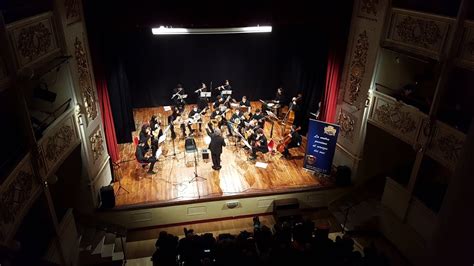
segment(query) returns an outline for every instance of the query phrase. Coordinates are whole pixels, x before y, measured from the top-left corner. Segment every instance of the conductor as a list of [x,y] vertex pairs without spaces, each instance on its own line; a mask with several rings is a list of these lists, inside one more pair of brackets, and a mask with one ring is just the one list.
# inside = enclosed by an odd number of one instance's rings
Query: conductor
[[211,134],[211,141],[209,145],[209,148],[211,152],[211,155],[213,164],[212,169],[217,170],[221,169],[221,165],[220,164],[221,160],[220,158],[222,151],[222,147],[226,146],[224,139],[221,135],[221,133],[220,129],[216,128],[215,130],[214,128],[214,133]]

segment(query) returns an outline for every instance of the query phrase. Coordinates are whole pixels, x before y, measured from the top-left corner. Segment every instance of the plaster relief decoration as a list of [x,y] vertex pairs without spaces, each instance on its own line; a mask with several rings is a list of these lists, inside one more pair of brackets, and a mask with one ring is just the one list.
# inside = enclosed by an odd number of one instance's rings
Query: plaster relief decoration
[[419,128],[421,127],[423,114],[415,108],[406,105],[388,96],[383,96],[379,93],[374,92],[374,96],[372,112],[369,117],[369,121],[374,124],[403,140],[411,144],[415,143]]
[[57,55],[59,55],[60,50],[57,41],[53,20],[52,13],[49,12],[44,14],[29,18],[7,25],[7,29],[14,52],[18,68],[29,66],[44,59],[53,58]]
[[347,139],[351,142],[353,142],[354,126],[356,122],[356,118],[351,114],[342,109],[341,108],[338,118],[338,122],[337,122],[340,126],[340,136],[341,136]]
[[398,9],[393,9],[389,30],[387,36],[387,41],[393,43],[402,48],[432,57],[438,58],[443,48],[444,43],[453,20],[448,18],[410,11]]
[[49,173],[62,163],[62,162],[74,146],[78,142],[78,138],[76,130],[74,124],[74,115],[72,110],[69,115],[55,126],[49,130],[45,136],[41,140],[41,148],[43,151],[45,164],[46,168],[46,172]]
[[66,16],[66,23],[69,25],[76,22],[80,21],[81,17],[79,4],[80,4],[79,0],[64,0],[64,4]]
[[7,179],[7,180],[3,185],[0,194],[0,200],[1,204],[0,213],[0,242],[7,241],[14,233],[14,227],[18,225],[21,219],[28,209],[31,202],[39,188],[39,184],[33,173],[32,167],[29,158],[31,156],[26,156],[23,160]]
[[104,142],[101,130],[99,127],[89,138],[91,146],[91,149],[93,153],[93,160],[95,164],[96,160],[100,158],[104,152]]
[[457,162],[460,157],[461,152],[464,146],[465,139],[465,135],[461,132],[441,122],[437,122],[435,132],[428,148],[428,154],[435,159],[441,163],[449,168],[454,168]]
[[77,65],[77,69],[79,77],[79,84],[84,104],[86,110],[87,116],[90,120],[94,120],[97,116],[97,107],[96,103],[94,90],[92,85],[90,69],[89,68],[88,57],[82,41],[76,36],[74,44],[75,56]]
[[472,21],[466,21],[464,26],[464,30],[462,42],[461,47],[459,54],[459,58],[462,62],[463,63],[469,65],[474,69],[474,22]]
[[344,100],[348,103],[352,105],[357,102],[361,89],[363,78],[366,71],[366,67],[368,51],[369,47],[369,39],[366,31],[365,30],[361,33],[357,35],[357,42],[353,50],[352,58],[350,62],[349,71],[349,77],[348,88],[346,88]]
[[373,21],[377,21],[377,11],[380,0],[360,0],[359,3],[358,13],[358,17],[368,19]]

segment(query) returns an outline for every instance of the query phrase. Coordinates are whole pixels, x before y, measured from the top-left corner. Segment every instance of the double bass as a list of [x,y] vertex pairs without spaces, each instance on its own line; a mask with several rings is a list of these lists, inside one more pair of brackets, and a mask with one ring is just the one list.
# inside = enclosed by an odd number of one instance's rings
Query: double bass
[[[281,153],[283,153],[285,149],[290,143],[292,139],[292,137],[291,133],[287,133],[283,139],[279,141],[279,143],[277,145],[277,151]],[[302,128],[300,126],[293,131],[298,131]]]

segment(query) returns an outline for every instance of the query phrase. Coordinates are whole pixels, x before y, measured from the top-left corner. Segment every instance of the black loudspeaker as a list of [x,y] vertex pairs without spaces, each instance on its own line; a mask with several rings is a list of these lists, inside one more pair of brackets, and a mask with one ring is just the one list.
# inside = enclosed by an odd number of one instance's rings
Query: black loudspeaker
[[342,186],[342,187],[351,185],[351,169],[347,166],[338,166],[336,172],[336,176],[335,181],[337,186]]
[[115,197],[114,190],[112,185],[107,185],[109,186],[104,186],[100,189],[101,207],[101,208],[106,209],[115,207]]
[[299,207],[299,203],[297,199],[294,198],[291,198],[287,199],[275,200],[273,203],[273,210],[276,222],[291,221],[296,221],[301,219],[301,213]]
[[209,158],[209,150],[205,149],[203,149],[202,152],[202,159],[204,160],[208,160]]

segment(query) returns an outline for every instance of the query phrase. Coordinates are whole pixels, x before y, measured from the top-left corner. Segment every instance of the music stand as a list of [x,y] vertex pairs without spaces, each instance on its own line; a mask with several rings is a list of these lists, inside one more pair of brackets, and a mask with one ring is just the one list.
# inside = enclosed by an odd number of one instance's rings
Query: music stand
[[201,92],[200,95],[200,97],[210,98],[212,94],[211,92]]
[[[172,143],[173,149],[173,153],[172,155],[168,155],[165,157],[173,156],[173,159],[177,159],[175,160],[179,161],[178,157],[176,155],[175,142],[176,134],[173,134],[174,130],[173,130],[171,134]],[[163,136],[165,136],[163,140],[162,140],[163,142],[166,138],[168,129],[170,129],[171,126],[175,127],[173,126],[175,125],[171,124],[165,130],[159,140],[159,143],[161,143],[160,140]]]
[[116,196],[120,195],[120,191],[123,190],[127,193],[126,194],[130,193],[126,188],[122,186],[121,181],[122,177],[121,173],[119,176],[118,172],[120,171],[121,172],[120,164],[113,162],[113,167],[116,174],[115,175],[118,180],[119,187],[115,193],[115,197]]
[[[194,166],[194,177],[187,183],[197,182],[200,180],[204,181],[208,179],[198,175],[197,170],[197,156],[198,150],[196,145],[194,139],[191,140],[193,140],[195,152],[194,153],[194,161],[195,159]],[[197,187],[198,197],[200,199],[199,185],[197,183]]]

